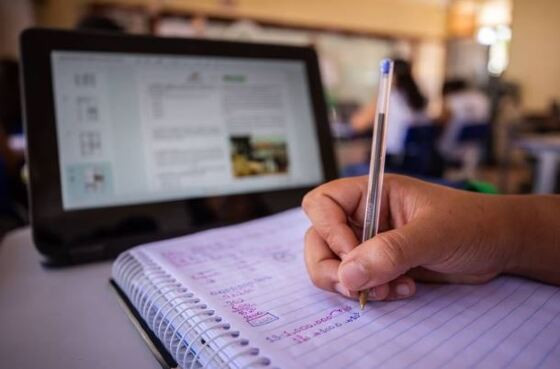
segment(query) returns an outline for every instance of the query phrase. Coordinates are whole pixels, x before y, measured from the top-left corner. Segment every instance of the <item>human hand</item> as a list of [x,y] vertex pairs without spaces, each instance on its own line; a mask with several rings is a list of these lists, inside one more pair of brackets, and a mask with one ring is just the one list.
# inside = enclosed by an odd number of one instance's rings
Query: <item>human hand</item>
[[336,180],[318,187],[304,197],[302,205],[312,224],[305,237],[305,258],[307,269],[313,282],[320,288],[338,292],[348,297],[356,298],[359,290],[370,289],[369,300],[383,300],[409,297],[415,293],[415,279],[427,281],[461,283],[483,283],[512,268],[517,251],[504,235],[509,227],[508,218],[503,216],[507,208],[498,196],[484,195],[455,190],[402,176],[385,175],[380,213],[380,234],[362,244],[358,239],[363,224],[367,183],[367,177],[361,177]]

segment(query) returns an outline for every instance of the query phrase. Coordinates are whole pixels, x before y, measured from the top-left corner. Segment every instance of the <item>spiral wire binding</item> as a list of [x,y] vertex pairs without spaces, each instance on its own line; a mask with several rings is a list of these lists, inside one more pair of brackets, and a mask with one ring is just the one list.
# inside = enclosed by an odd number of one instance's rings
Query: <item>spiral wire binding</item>
[[249,341],[243,338],[239,338],[239,332],[237,331],[233,331],[235,332],[231,332],[231,337],[234,338],[224,345],[222,345],[219,349],[212,353],[213,354],[209,357],[207,365],[212,365],[213,362],[219,358],[219,354],[231,346],[238,345],[241,347],[244,346],[248,345]]
[[[235,332],[230,332],[227,328],[226,331],[218,334],[216,336],[209,340],[204,343],[204,344],[195,355],[193,359],[189,368],[189,369],[193,369],[199,357],[209,346],[211,344],[219,338],[229,336],[234,337],[233,334]],[[184,366],[185,368],[186,369],[186,366]]]
[[[183,369],[222,368],[244,368],[270,367],[271,361],[267,358],[259,355],[259,348],[251,347],[247,339],[240,337],[239,331],[232,330],[230,324],[226,322],[204,303],[190,291],[141,251],[121,253],[113,265],[113,276],[152,331],[161,341]],[[241,366],[234,362],[240,358],[245,358]]]

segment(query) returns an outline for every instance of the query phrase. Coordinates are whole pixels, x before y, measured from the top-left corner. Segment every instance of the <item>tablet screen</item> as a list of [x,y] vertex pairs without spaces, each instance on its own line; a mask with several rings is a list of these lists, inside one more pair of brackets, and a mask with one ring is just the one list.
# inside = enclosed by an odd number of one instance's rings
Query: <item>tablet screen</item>
[[304,61],[200,56],[185,56],[97,52],[53,51],[51,55],[56,116],[56,124],[63,210],[72,210],[284,189],[316,185],[324,180],[320,152]]

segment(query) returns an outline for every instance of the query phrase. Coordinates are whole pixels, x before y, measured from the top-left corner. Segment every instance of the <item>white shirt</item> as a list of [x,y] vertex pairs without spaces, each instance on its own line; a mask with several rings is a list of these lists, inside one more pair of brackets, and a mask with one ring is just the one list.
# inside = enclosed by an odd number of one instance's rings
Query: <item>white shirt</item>
[[445,98],[445,102],[449,110],[451,117],[444,132],[441,137],[439,147],[441,153],[448,158],[456,158],[460,156],[457,139],[462,128],[467,124],[475,124],[488,123],[490,116],[490,104],[489,100],[482,92],[475,90],[468,90],[466,91],[451,94]]
[[387,128],[386,149],[388,154],[397,155],[403,154],[406,136],[409,126],[416,125],[426,124],[428,121],[425,111],[415,111],[409,106],[403,93],[393,88],[389,97],[389,110],[387,124]]
[[476,90],[467,90],[467,91],[451,94],[444,99],[454,121],[468,123],[484,123],[489,121],[490,105],[488,98],[483,93]]

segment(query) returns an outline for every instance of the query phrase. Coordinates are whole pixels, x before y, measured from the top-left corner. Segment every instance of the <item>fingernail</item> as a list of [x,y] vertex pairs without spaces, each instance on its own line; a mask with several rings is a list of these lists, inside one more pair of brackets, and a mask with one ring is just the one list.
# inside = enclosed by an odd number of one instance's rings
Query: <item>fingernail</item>
[[401,297],[406,297],[410,295],[410,287],[405,283],[401,283],[403,284],[398,284],[396,288],[396,294]]
[[368,274],[366,270],[362,264],[353,261],[348,263],[344,264],[340,272],[340,277],[343,281],[345,285],[355,290],[359,290],[368,280]]
[[377,297],[376,289],[375,288],[371,288],[368,293],[368,298],[371,299],[376,299]]
[[339,283],[336,283],[334,286],[335,291],[336,291],[341,294],[347,297],[350,297],[350,291]]

